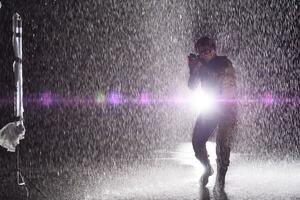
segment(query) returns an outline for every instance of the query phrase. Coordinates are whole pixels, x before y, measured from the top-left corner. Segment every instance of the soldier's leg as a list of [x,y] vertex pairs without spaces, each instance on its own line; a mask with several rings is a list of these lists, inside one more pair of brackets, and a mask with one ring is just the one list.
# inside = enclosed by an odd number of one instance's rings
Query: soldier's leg
[[230,162],[230,155],[232,138],[234,129],[235,129],[236,123],[236,116],[235,112],[230,114],[226,115],[226,117],[220,119],[218,129],[218,131],[216,139],[216,144],[217,164],[217,168],[216,185],[217,189],[222,191],[224,190],[226,173]]
[[201,179],[203,179],[201,181],[204,186],[207,184],[209,175],[212,175],[213,171],[210,164],[206,147],[206,143],[208,139],[213,132],[217,125],[217,120],[215,119],[209,120],[205,120],[200,117],[199,117],[194,128],[192,142],[196,158],[201,162],[205,169],[205,171]]
[[193,131],[192,143],[196,158],[203,164],[205,164],[208,160],[208,156],[206,148],[206,143],[208,139],[212,134],[214,130],[217,126],[217,121],[215,120],[205,120],[200,117],[199,117],[196,122],[196,124]]

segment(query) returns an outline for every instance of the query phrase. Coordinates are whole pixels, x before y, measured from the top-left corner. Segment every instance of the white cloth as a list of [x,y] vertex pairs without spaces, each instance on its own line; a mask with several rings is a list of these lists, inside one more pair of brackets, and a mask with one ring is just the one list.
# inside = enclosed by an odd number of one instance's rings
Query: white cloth
[[19,144],[20,140],[24,139],[25,135],[25,129],[23,125],[19,122],[11,122],[4,126],[0,131],[0,145],[5,148],[8,150],[6,151],[14,152],[17,145]]

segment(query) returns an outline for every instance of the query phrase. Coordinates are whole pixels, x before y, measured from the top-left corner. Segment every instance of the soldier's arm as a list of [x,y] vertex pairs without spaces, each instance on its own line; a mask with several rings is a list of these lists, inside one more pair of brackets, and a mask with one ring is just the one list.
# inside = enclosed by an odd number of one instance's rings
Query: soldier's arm
[[236,73],[234,68],[231,62],[228,59],[227,68],[226,66],[224,77],[222,87],[223,85],[222,92],[222,98],[226,100],[235,100],[237,96],[237,90],[236,77]]
[[192,68],[190,68],[190,74],[188,82],[188,87],[193,90],[194,89],[196,89],[200,82],[200,75],[199,75],[200,73],[198,68],[196,67]]

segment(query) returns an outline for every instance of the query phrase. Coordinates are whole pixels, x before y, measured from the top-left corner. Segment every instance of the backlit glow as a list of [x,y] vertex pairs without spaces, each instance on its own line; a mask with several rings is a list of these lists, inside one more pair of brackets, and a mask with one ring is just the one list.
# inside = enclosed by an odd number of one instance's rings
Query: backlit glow
[[194,110],[199,113],[209,113],[215,110],[216,108],[216,100],[214,96],[207,91],[204,90],[200,87],[193,91],[193,92],[190,98],[190,102],[192,106],[193,110]]

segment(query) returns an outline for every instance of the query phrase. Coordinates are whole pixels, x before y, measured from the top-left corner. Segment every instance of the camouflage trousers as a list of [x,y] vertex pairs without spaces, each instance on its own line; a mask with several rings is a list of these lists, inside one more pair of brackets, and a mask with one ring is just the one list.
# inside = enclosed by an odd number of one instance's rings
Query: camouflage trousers
[[232,138],[235,126],[237,121],[236,118],[236,111],[226,111],[214,117],[206,118],[199,116],[196,122],[193,132],[192,143],[196,158],[206,167],[209,162],[208,155],[206,147],[206,143],[211,135],[216,131],[216,147],[217,163],[218,169],[222,169],[226,172],[230,162],[230,155]]

